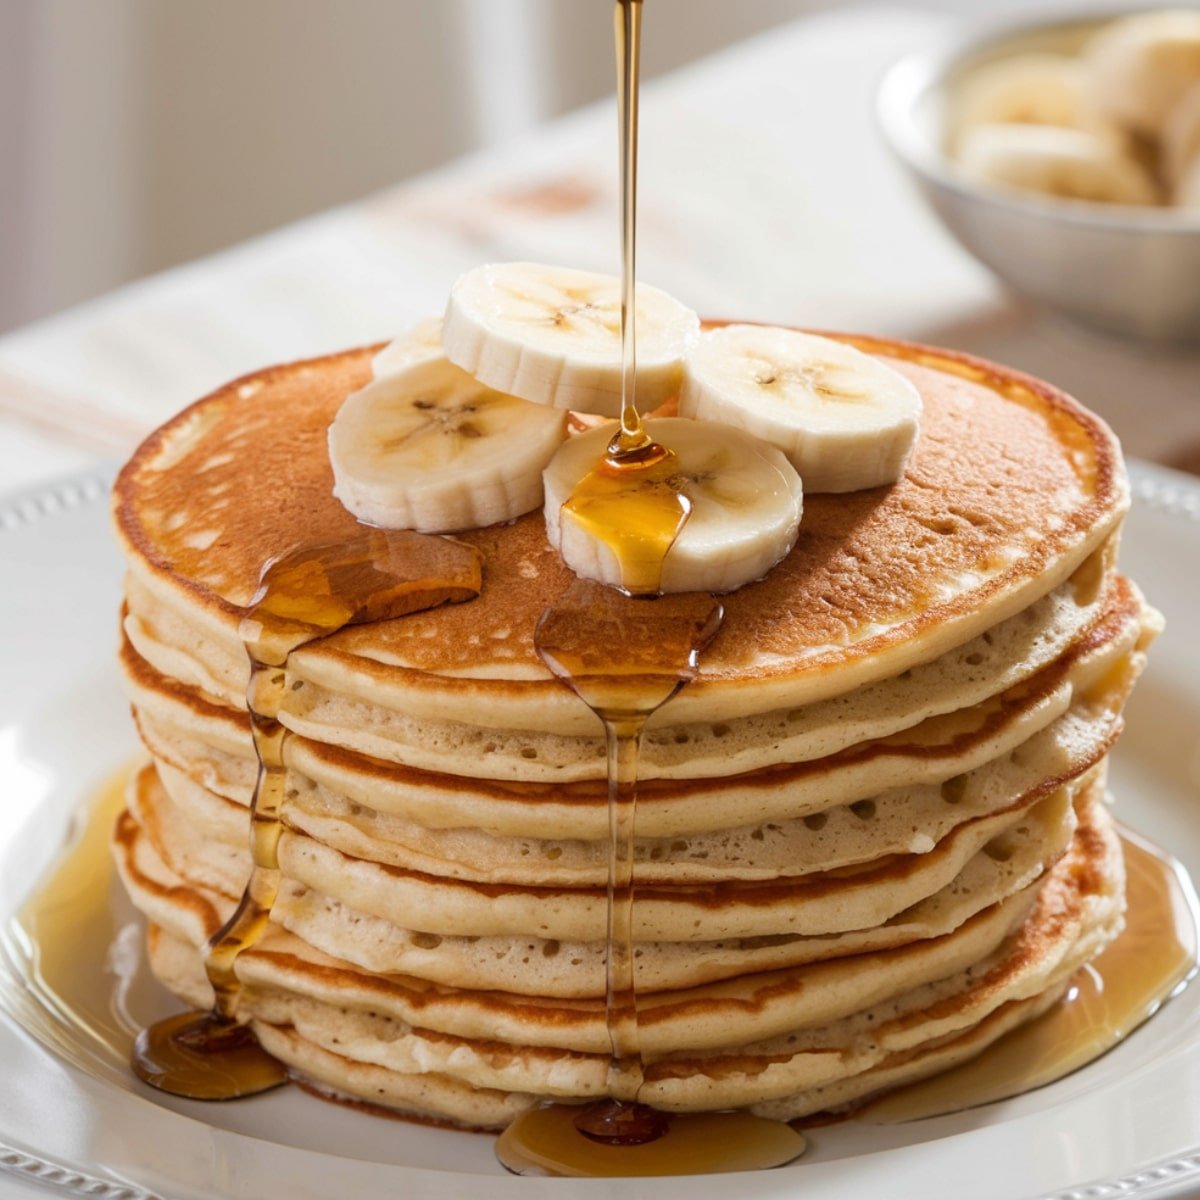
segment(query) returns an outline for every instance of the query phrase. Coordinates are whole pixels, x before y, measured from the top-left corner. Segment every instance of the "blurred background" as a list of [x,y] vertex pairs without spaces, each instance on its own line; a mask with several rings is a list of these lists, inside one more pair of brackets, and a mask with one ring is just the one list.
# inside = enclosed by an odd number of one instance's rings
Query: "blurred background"
[[[552,117],[612,92],[611,7],[607,0],[2,0],[0,18],[0,330],[12,328],[137,278],[373,191],[475,149],[501,143]],[[819,0],[655,0],[647,6],[644,72],[651,77],[815,9],[837,7]],[[1003,11],[1015,3],[932,0],[919,8]]]

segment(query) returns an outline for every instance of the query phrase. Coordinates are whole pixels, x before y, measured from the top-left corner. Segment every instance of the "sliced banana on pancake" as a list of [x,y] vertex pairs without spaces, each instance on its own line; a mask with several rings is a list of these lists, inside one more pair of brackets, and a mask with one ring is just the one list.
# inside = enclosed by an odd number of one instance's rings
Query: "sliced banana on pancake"
[[[802,511],[802,489],[799,477],[781,452],[743,432],[680,418],[658,418],[644,423],[650,437],[676,454],[678,470],[667,485],[689,498],[691,512],[663,561],[660,590],[669,593],[692,591],[728,592],[765,575],[794,546]],[[621,562],[609,543],[584,528],[563,506],[579,483],[602,459],[615,428],[608,425],[569,439],[558,451],[544,472],[546,534],[577,575],[618,587],[624,586]],[[636,479],[621,493],[622,506],[635,511],[641,486],[652,499],[663,483],[651,480],[639,485]]]
[[[616,277],[533,263],[487,264],[465,273],[453,286],[444,318],[442,341],[449,360],[492,388],[541,404],[613,417],[621,412],[620,282]],[[677,393],[684,354],[700,331],[697,315],[661,290],[638,283],[636,295],[637,343],[636,401],[643,412],[653,410]]]
[[912,382],[871,356],[834,340],[771,326],[731,325],[703,334],[687,359],[679,404],[680,415],[742,428],[779,448],[801,475],[806,492],[847,492],[894,482],[900,476],[918,431],[922,402]]
[[403,369],[416,363],[444,357],[441,344],[442,321],[440,315],[423,319],[418,324],[401,334],[375,355],[372,361],[373,375],[377,378]]
[[960,147],[959,162],[964,171],[979,181],[1022,191],[1094,202],[1133,205],[1157,204],[1160,199],[1156,185],[1149,173],[1110,138],[1092,132],[1051,126],[1013,125],[980,125],[967,134]]
[[542,501],[542,471],[565,436],[566,414],[495,391],[470,377],[438,355],[377,379],[347,399],[328,430],[329,456],[335,479],[334,494],[358,519],[384,527],[443,533],[505,522],[538,507]]

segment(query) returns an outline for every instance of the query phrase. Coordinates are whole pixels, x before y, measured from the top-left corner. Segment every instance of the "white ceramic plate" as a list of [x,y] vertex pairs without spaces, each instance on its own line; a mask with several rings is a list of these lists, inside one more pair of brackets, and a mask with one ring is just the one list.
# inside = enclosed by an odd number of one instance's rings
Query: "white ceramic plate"
[[[298,1200],[326,1197],[522,1197],[537,1200],[735,1200],[798,1197],[844,1200],[905,1194],[935,1200],[1195,1195],[1200,1188],[1200,984],[1190,987],[1117,1049],[1073,1076],[1032,1094],[957,1115],[890,1127],[847,1124],[814,1131],[811,1152],[797,1164],[768,1173],[657,1180],[539,1180],[508,1177],[492,1159],[491,1139],[362,1116],[287,1089],[248,1101],[213,1106],[175,1100],[143,1087],[105,1054],[71,1053],[70,1062],[47,1048],[54,1036],[0,956],[0,1168],[73,1194],[113,1200],[287,1197]],[[134,739],[113,666],[121,568],[107,532],[106,476],[97,473],[0,502],[0,918],[5,924],[71,835],[73,812],[135,751]],[[1112,782],[1124,821],[1171,849],[1200,879],[1200,637],[1200,482],[1158,469],[1134,466],[1136,503],[1123,541],[1122,562],[1169,621],[1129,709],[1129,728],[1115,757]]]

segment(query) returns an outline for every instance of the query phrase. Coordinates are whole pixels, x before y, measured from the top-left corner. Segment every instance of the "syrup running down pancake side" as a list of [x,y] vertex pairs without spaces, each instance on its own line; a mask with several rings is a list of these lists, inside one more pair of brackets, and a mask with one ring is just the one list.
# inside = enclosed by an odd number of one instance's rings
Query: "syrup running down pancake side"
[[441,604],[474,598],[480,589],[481,561],[478,552],[452,540],[409,532],[362,527],[353,537],[333,543],[302,546],[267,561],[239,631],[251,664],[246,700],[260,769],[250,808],[251,874],[236,910],[210,941],[204,964],[215,1002],[209,1013],[184,1013],[158,1022],[141,1032],[133,1053],[133,1070],[146,1082],[162,1090],[195,1099],[224,1100],[257,1093],[284,1083],[286,1068],[262,1049],[236,1014],[240,985],[235,969],[239,954],[262,938],[281,882],[278,853],[287,775],[282,751],[288,734],[280,719],[288,694],[287,664],[292,651],[350,625],[395,618]]
[[609,1099],[584,1106],[548,1105],[518,1116],[497,1141],[497,1156],[507,1168],[518,1174],[581,1176],[658,1175],[760,1169],[788,1163],[804,1151],[804,1137],[785,1124],[741,1112],[683,1114],[663,1112],[637,1102],[645,1073],[638,1033],[637,997],[634,979],[633,878],[639,746],[646,721],[695,677],[700,653],[720,628],[724,607],[708,594],[681,594],[648,600],[630,598],[602,585],[582,581],[545,612],[535,634],[539,656],[602,721],[607,741],[610,821],[605,1014],[612,1051],[608,1075]]

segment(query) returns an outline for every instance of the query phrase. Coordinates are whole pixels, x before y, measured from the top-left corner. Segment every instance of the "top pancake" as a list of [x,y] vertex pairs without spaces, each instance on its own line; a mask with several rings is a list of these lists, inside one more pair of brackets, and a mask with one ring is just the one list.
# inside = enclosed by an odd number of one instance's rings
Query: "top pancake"
[[[921,434],[902,480],[891,486],[844,495],[807,495],[800,535],[792,553],[762,580],[726,597],[726,623],[703,659],[701,677],[673,702],[672,721],[705,720],[811,702],[892,675],[943,653],[1033,602],[1068,577],[1117,527],[1129,501],[1117,442],[1103,423],[1053,387],[982,361],[900,342],[847,337],[858,348],[879,355],[916,384],[925,403]],[[352,532],[357,522],[333,496],[325,431],[345,396],[368,380],[373,347],[260,371],[201,399],[147,439],[117,479],[115,520],[132,569],[155,597],[205,634],[237,649],[237,623],[266,559],[301,544],[335,540]],[[342,632],[293,655],[292,671],[334,689],[408,711],[518,728],[574,726],[579,702],[537,661],[533,630],[544,607],[575,578],[547,542],[540,512],[514,522],[458,535],[485,556],[483,591],[476,600]]]

